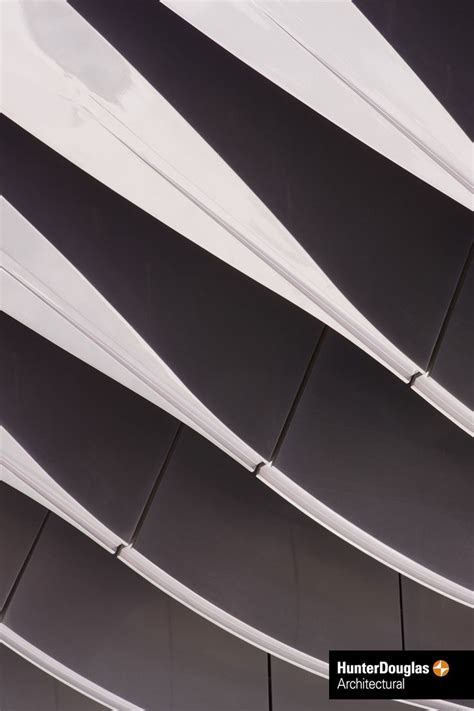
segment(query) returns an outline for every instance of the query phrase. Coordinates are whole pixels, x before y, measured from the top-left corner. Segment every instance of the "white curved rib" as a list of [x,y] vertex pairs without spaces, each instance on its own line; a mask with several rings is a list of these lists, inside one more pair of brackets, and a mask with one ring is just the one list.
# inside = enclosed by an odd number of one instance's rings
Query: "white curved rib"
[[258,472],[257,477],[269,487],[306,515],[339,537],[378,561],[422,585],[459,603],[474,608],[474,592],[467,588],[439,574],[420,564],[369,534],[324,504],[272,465],[268,464],[261,467]]
[[[293,665],[325,678],[329,678],[329,667],[328,663],[280,641],[237,618],[204,598],[171,576],[136,550],[130,545],[122,545],[117,548],[117,558],[146,580],[166,594],[217,626],[248,643]],[[75,516],[71,516],[55,503],[51,506],[48,500],[53,487],[47,487],[41,499],[35,499],[90,537],[96,542],[100,543],[98,532],[103,528],[99,520],[87,513],[87,527],[82,518],[85,509],[76,502]],[[436,705],[423,706],[425,702],[413,701],[402,702],[432,711],[449,711],[449,709],[464,708],[459,706],[447,707]],[[62,488],[55,484],[56,492],[62,492],[61,501],[70,498]],[[38,490],[44,486],[44,476],[38,479]],[[11,479],[6,482],[17,488],[18,479]],[[27,489],[19,489],[27,495],[31,495]],[[83,691],[72,683],[73,688]],[[64,681],[63,677],[58,676],[59,680]],[[439,704],[445,702],[429,702]],[[0,442],[5,441],[3,437]]]
[[294,665],[319,676],[328,677],[328,664],[316,658],[278,640],[240,620],[199,595],[178,581],[133,548],[125,548],[120,550],[117,557],[133,570],[162,591],[204,618],[244,641],[268,653]]
[[252,470],[262,458],[207,409],[186,387],[171,370],[123,318],[82,275],[73,265],[6,201],[0,199],[0,215],[2,230],[0,248],[1,307],[5,312],[54,343],[132,390],[193,428],[247,468]]
[[87,535],[108,551],[113,553],[120,545],[124,545],[125,541],[100,522],[97,518],[92,515],[60,486],[44,470],[9,433],[4,427],[0,427],[0,480],[11,486],[61,517]]
[[227,0],[223,2],[208,0],[161,0],[173,11],[257,71],[313,109],[380,153],[468,208],[473,209],[473,191],[472,142],[418,77],[351,1],[279,2],[272,0]]
[[80,675],[30,643],[11,629],[4,623],[0,623],[0,643],[6,646],[29,662],[56,679],[99,704],[114,711],[144,711],[143,709],[127,701]]
[[412,389],[454,423],[472,437],[474,434],[474,413],[470,408],[455,397],[428,374],[423,374],[413,380],[411,385]]
[[[249,469],[253,469],[265,459],[247,446],[206,409],[180,382],[161,360],[91,285],[25,220],[8,203],[4,202],[3,260],[5,271],[1,280],[3,307],[5,311],[45,337],[128,387],[192,427]],[[272,466],[265,464],[258,476],[280,495],[309,516],[372,557],[424,585],[463,604],[472,605],[472,592],[419,564],[368,534],[326,506]],[[110,540],[110,531],[98,534],[100,543],[109,548],[117,544]],[[9,477],[16,473],[13,457],[10,457]],[[31,486],[31,478],[23,474],[24,484]],[[81,314],[71,305],[81,303]]]
[[[385,564],[424,585],[463,604],[472,605],[472,592],[419,564],[368,534],[326,506],[272,466],[234,434],[188,391],[172,372],[110,305],[61,254],[7,203],[3,200],[3,254],[3,275],[0,269],[3,307],[6,312],[53,342],[144,397],[190,426],[250,470],[264,462],[258,476],[283,497],[307,515],[339,535],[351,544]],[[102,545],[109,548],[115,546],[108,531],[102,531],[98,536]],[[15,474],[15,458],[10,457],[9,476]],[[23,474],[24,485],[32,486],[30,476]],[[73,506],[70,515],[77,513]],[[81,312],[75,308],[80,303]]]
[[[381,333],[350,303],[301,246],[245,184],[164,99],[144,80],[142,76],[63,0],[30,3],[17,0],[3,5],[4,47],[8,59],[3,68],[3,104],[5,113],[28,131],[124,197],[221,259],[331,326],[407,382],[420,368]],[[42,22],[48,25],[47,42],[42,35]],[[81,60],[85,51],[88,57],[87,64]],[[68,35],[81,41],[68,42]],[[81,45],[80,53],[73,50]]]

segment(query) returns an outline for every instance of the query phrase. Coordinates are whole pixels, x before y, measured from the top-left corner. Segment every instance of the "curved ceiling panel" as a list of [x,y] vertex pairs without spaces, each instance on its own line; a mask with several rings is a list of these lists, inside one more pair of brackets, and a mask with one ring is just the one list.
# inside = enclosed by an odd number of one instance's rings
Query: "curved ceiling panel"
[[353,699],[346,701],[329,700],[329,686],[326,680],[287,664],[276,658],[271,659],[272,707],[272,711],[324,711],[400,711],[401,707],[394,701],[372,700],[364,700],[360,701]]
[[50,518],[4,618],[4,624],[16,634],[27,638],[29,642],[93,682],[149,711],[169,711],[173,708],[191,708],[196,711],[239,711],[243,708],[259,709],[265,707],[267,696],[266,661],[264,654],[214,626],[164,595],[59,519]]
[[[314,524],[262,487],[260,483],[217,449],[189,430],[183,431],[165,468],[160,474],[144,509],[145,513],[131,543],[116,542],[118,558],[155,585],[224,629],[293,663],[324,675],[327,649],[357,645],[356,640],[363,638],[365,647],[398,647],[401,643],[397,576]],[[31,480],[44,495],[43,502],[94,539],[100,539],[92,522],[84,526],[82,507],[63,511],[60,506],[50,506],[48,496],[54,487],[43,489],[41,475]],[[20,483],[22,470],[35,471],[31,458],[5,433],[2,438],[8,453],[15,452]],[[8,482],[18,487],[18,478],[9,476]],[[356,599],[359,613],[356,617],[351,614]],[[55,483],[57,501],[61,488]],[[62,469],[67,470],[68,462],[63,460]],[[379,622],[373,627],[374,613]]]
[[[41,507],[4,484],[0,483],[0,567],[1,572],[0,581],[0,611],[10,595],[15,580],[19,572],[25,563],[29,550],[40,530],[46,513]],[[3,435],[0,429],[0,467],[4,447]],[[4,478],[0,468],[0,481]]]
[[468,650],[472,649],[472,640],[474,636],[474,615],[471,611],[407,579],[403,579],[401,592],[403,604],[404,632],[405,648],[415,650],[438,649]]
[[474,267],[471,252],[454,302],[446,324],[445,334],[435,355],[431,371],[433,378],[453,394],[470,409],[474,409],[474,379],[473,374],[474,352],[474,312],[472,306],[474,302]]
[[[269,456],[293,397],[322,329],[322,324],[266,289],[207,253],[117,195],[20,130],[14,154],[10,152],[9,179],[4,192],[22,213],[101,294],[205,405],[235,432],[264,456]],[[68,292],[69,301],[91,318],[86,309],[85,284],[79,293]],[[32,252],[29,242],[34,237],[11,227],[16,245],[23,239],[25,251]],[[107,330],[117,341],[125,341],[115,324]],[[24,159],[26,176],[17,181],[18,161]],[[43,281],[53,280],[45,263],[41,277]],[[28,269],[40,271],[31,258]],[[251,399],[253,410],[252,416],[247,408]],[[148,369],[160,367],[150,361]]]
[[0,201],[2,225],[1,262],[2,307],[5,312],[53,342],[119,382],[197,429],[251,469],[262,459],[203,405],[140,336],[68,260],[10,205],[2,197]]
[[[469,555],[468,512],[462,513],[470,501],[469,479],[466,475],[468,439],[345,340],[332,334],[321,340],[312,363],[281,430],[273,455],[274,464],[259,466],[258,477],[310,517],[381,562],[465,604],[473,603],[465,557]],[[180,452],[178,423],[128,389],[103,375],[4,314],[0,319],[2,338],[2,362],[3,422],[8,432],[3,435],[4,479],[35,498],[74,523],[110,551],[135,540],[165,467],[173,468]],[[448,520],[444,513],[445,489],[428,490],[433,467],[442,481],[445,467],[451,471],[450,488],[457,515]],[[216,450],[210,467],[245,483],[247,473]],[[410,491],[428,486],[422,520],[411,503]],[[403,441],[399,420],[400,411],[411,413],[413,440]],[[370,494],[363,487],[355,497],[353,481],[359,472],[359,480],[372,476]],[[420,534],[435,523],[443,535],[443,542],[432,546],[433,536]],[[439,428],[438,442],[446,441],[444,459],[439,458],[432,435],[433,427]],[[194,476],[189,454],[187,468],[191,489],[198,480],[199,462]],[[348,423],[368,433],[347,439]],[[397,479],[406,496],[386,497],[392,491]],[[402,539],[396,525],[401,515],[406,520]],[[342,359],[346,380],[334,376]],[[211,444],[201,452],[204,459],[213,457]],[[188,444],[190,453],[200,444],[198,436]],[[386,453],[397,450],[397,464]]]
[[[217,606],[275,638],[314,657],[327,660],[327,649],[348,649],[363,643],[364,648],[399,648],[397,576],[390,570],[360,553],[289,506],[220,452],[190,431],[183,431],[134,546],[139,553]],[[357,616],[351,614],[355,604],[359,612]]]
[[[319,511],[327,507],[371,535],[430,570],[461,586],[473,587],[472,570],[466,564],[472,557],[472,517],[469,504],[472,500],[471,441],[465,434],[411,393],[336,334],[327,333],[273,464],[277,471],[274,479],[272,468],[263,468],[259,475],[289,499],[299,490],[310,495],[300,502],[310,506],[305,510],[320,520]],[[299,486],[284,492],[284,478],[278,479],[278,470]],[[472,604],[472,594],[458,586],[458,594],[467,595]],[[344,528],[339,524],[339,534],[345,536]],[[311,512],[311,497],[315,506]]]
[[[120,537],[119,543],[130,539],[177,431],[178,423],[164,412],[125,388],[5,315],[0,315],[0,328],[2,348],[1,363],[2,417],[5,428],[28,452],[50,477],[105,525]],[[14,463],[19,457],[6,438],[2,444],[9,447],[9,461]]]
[[[314,322],[264,289],[227,267],[93,180],[4,118],[1,123],[4,146],[4,194],[109,300],[165,359],[201,399],[205,399],[219,416],[264,454],[270,447],[298,373],[320,330],[319,322]],[[469,433],[474,432],[472,410],[431,377],[424,375],[412,381],[412,388]],[[262,404],[251,422],[242,411],[246,399],[258,391]],[[249,341],[255,344],[250,363]],[[278,349],[269,351],[269,342],[277,343]],[[224,433],[224,447],[236,447],[235,443],[226,443]],[[248,373],[258,379],[257,389]],[[246,461],[249,452],[238,455]],[[217,371],[221,378],[210,377]],[[132,247],[135,259],[129,259]],[[175,329],[175,320],[183,325]],[[280,388],[271,387],[278,380]],[[23,229],[23,240],[29,238]],[[187,347],[192,339],[194,348]],[[435,349],[442,343],[439,337]]]
[[418,0],[414,3],[408,3],[403,0],[355,0],[355,4],[415,72],[453,117],[469,137],[474,141],[474,107],[471,100],[470,91],[472,80],[471,70],[473,55],[471,29],[474,23],[474,8],[470,0],[458,0],[453,13],[449,4],[442,2],[434,3],[430,0]]
[[[49,517],[31,549],[27,563],[16,581],[14,594],[3,611],[3,623],[0,627],[0,640],[41,668],[80,691],[114,709],[138,709],[137,702],[150,711],[168,711],[172,708],[185,708],[192,701],[192,709],[225,709],[265,708],[267,690],[271,694],[279,689],[270,672],[275,663],[268,658],[269,669],[263,655],[222,633],[182,607],[166,601],[160,593],[119,564],[120,556],[131,549],[121,549],[118,560],[107,554],[55,517]],[[242,636],[245,625],[229,628],[211,613],[219,608],[202,599],[206,606],[196,610],[235,635]],[[389,614],[398,632],[400,645],[410,623],[407,617],[404,626],[398,603]],[[301,655],[300,665],[327,677],[327,664],[309,655],[306,665]],[[464,708],[434,700],[421,708],[442,710]],[[298,584],[307,580],[301,558],[295,556],[299,566]],[[335,633],[344,626],[339,613],[332,617]],[[301,538],[293,525],[290,535],[298,548]],[[189,598],[180,600],[192,608],[191,599],[199,597],[188,589]],[[283,656],[284,646],[275,641],[273,652]],[[319,584],[322,591],[333,582],[325,576]],[[167,590],[173,597],[182,586],[174,580],[174,587]],[[162,571],[161,581],[163,589],[172,578]],[[352,605],[345,623],[354,618]],[[117,693],[125,696],[133,702],[125,702]],[[223,701],[229,693],[233,703]],[[171,683],[163,683],[162,675]],[[398,579],[394,586],[399,593]],[[45,614],[37,615],[38,607]],[[327,619],[324,629],[329,630]]]
[[[4,100],[6,113],[26,128],[92,174],[164,222],[234,266],[333,326],[407,381],[423,364],[427,346],[436,333],[436,323],[440,315],[437,301],[424,302],[425,315],[419,314],[422,324],[414,331],[403,314],[404,326],[415,340],[421,337],[425,341],[423,349],[411,346],[390,324],[381,323],[379,331],[338,290],[319,265],[324,259],[300,239],[296,240],[225,163],[163,98],[125,60],[67,5],[57,1],[38,4],[11,3],[4,10],[8,49],[12,58],[6,70]],[[455,251],[451,238],[449,255],[443,261],[443,279],[433,284],[434,273],[423,272],[444,301],[450,298],[459,252],[463,250],[465,239],[462,227],[455,238],[459,244]],[[64,43],[66,32],[88,47],[88,58],[96,57],[95,73],[90,73],[82,63],[74,42]],[[429,219],[440,235],[451,206],[441,199],[442,221]],[[419,196],[414,203],[412,195],[411,202],[420,219],[426,219]],[[347,295],[352,289],[343,277],[335,280]],[[379,303],[387,284],[371,303]],[[405,200],[403,214],[409,219],[408,204]],[[416,294],[426,294],[417,284]],[[429,233],[432,250],[433,238],[431,227]],[[363,306],[360,293],[355,300]],[[390,341],[383,333],[392,333]],[[161,131],[155,130],[157,120]],[[121,170],[113,169],[119,162]]]
[[[142,0],[138,14],[126,0],[72,0],[78,9],[142,74],[243,179],[351,302],[389,339],[420,366],[425,366],[447,309],[471,239],[470,214],[319,116],[211,41],[154,0]],[[215,7],[216,16],[233,5],[223,2]],[[189,3],[189,10],[198,9],[207,3]],[[247,3],[236,3],[240,9]]]
[[104,706],[81,694],[65,684],[60,682],[3,645],[0,645],[0,707],[5,711],[28,711],[32,708],[36,711],[104,711]]
[[351,2],[309,3],[305,2],[277,3],[272,0],[243,1],[216,3],[210,0],[197,3],[184,0],[163,0],[165,5],[269,79],[357,138],[430,184],[472,209],[473,175],[469,157],[472,153],[472,146],[468,138],[416,75]]
[[[78,704],[78,693],[93,700],[99,704],[101,709],[108,708],[114,711],[143,711],[145,710],[111,692],[79,674],[34,645],[25,638],[21,637],[4,622],[0,622],[0,652],[5,646],[54,679],[58,680],[69,687],[69,691],[58,692],[58,686],[53,687],[58,697],[61,694],[63,703]],[[22,703],[21,690],[16,688],[13,690],[15,701]],[[30,711],[31,705],[25,708],[14,706],[12,711]],[[35,699],[33,708],[37,711],[41,702],[41,697]],[[29,682],[35,683],[37,676],[29,675]],[[67,711],[67,706],[60,706],[60,711]],[[83,711],[84,705],[80,706],[77,711]],[[90,703],[85,709],[92,711]],[[8,695],[8,684],[5,688]],[[53,707],[47,707],[49,711]],[[10,711],[8,707],[5,711]],[[29,689],[24,691],[33,691]]]

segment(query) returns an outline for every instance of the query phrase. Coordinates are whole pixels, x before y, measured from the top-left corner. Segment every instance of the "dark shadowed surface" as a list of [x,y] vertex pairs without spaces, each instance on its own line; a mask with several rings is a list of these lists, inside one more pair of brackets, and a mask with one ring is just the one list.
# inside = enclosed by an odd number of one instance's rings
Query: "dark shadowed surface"
[[472,40],[472,29],[474,25],[474,4],[468,0],[457,0],[451,3],[444,0],[418,0],[411,2],[404,0],[353,0],[357,6],[401,56],[443,105],[465,132],[474,140],[474,103],[472,95],[472,69],[474,58],[474,48]]
[[177,445],[137,541],[137,549],[170,574],[210,601],[242,620],[278,639],[320,658],[327,658],[328,649],[369,648],[400,648],[400,639],[397,575],[311,521],[284,501],[253,476],[193,432],[185,430]]
[[470,408],[474,410],[474,267],[471,261],[450,318],[431,372],[432,376]]
[[5,426],[10,433],[59,485],[115,532],[126,539],[132,534],[179,425],[173,418],[131,391],[4,314],[0,318],[0,335],[2,415]]
[[357,700],[343,701],[329,700],[329,686],[326,680],[275,658],[271,659],[272,705],[272,711],[399,711],[399,704],[391,701],[381,701]]
[[[474,632],[474,611],[424,587],[406,578],[402,578],[402,589],[404,625],[406,649],[419,650],[439,649],[454,650],[469,650],[473,648]],[[466,561],[466,567],[473,568],[472,559]]]
[[317,498],[351,521],[397,550],[433,570],[469,587],[473,585],[473,571],[465,562],[473,559],[472,512],[473,489],[471,440],[469,436],[367,355],[336,334],[329,333],[323,343],[306,387],[276,461],[276,466]]
[[0,708],[5,711],[104,711],[104,705],[98,704],[47,674],[4,646],[0,645]]
[[321,331],[321,324],[304,312],[211,255],[116,194],[4,118],[2,125],[5,141],[5,196],[35,227],[69,259],[138,332],[196,396],[232,429],[264,456],[269,456]]
[[7,625],[30,642],[84,676],[128,700],[153,711],[223,711],[239,711],[265,708],[267,691],[265,655],[196,615],[155,588],[69,525],[53,516],[49,520],[4,620]]
[[45,510],[38,504],[4,483],[0,483],[0,611],[5,603],[19,573],[27,557],[46,514]]

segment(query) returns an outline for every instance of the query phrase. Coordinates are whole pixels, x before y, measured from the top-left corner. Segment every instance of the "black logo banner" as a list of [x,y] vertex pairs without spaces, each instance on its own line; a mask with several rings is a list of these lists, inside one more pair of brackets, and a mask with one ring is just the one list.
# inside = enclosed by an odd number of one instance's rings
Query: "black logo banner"
[[474,652],[468,651],[371,651],[330,651],[329,666],[329,699],[468,699],[474,697]]

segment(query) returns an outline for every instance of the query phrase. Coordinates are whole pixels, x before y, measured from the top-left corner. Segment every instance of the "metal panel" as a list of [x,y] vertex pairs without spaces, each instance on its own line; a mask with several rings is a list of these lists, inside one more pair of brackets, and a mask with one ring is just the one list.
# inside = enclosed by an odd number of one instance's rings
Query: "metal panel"
[[474,297],[474,267],[471,260],[466,272],[465,278],[460,288],[459,294],[449,318],[446,329],[440,344],[439,350],[436,355],[432,372],[433,377],[441,384],[472,409],[474,409],[474,313],[473,309]]
[[186,708],[192,698],[193,711],[235,711],[264,708],[267,688],[265,655],[224,632],[177,604],[61,520],[51,516],[5,617],[6,624],[41,649],[87,678],[143,707],[159,711]]
[[98,704],[48,675],[4,646],[0,646],[0,708],[4,711],[55,711],[104,711],[104,707]]
[[196,592],[238,618],[276,638],[321,659],[326,659],[329,648],[400,648],[400,635],[397,574],[356,550],[310,520],[283,501],[231,460],[190,431],[181,436],[135,545],[141,553]]
[[151,404],[2,313],[0,320],[2,355],[0,374],[2,381],[2,413],[4,425],[11,434],[58,484],[119,535],[128,538],[133,532],[178,426],[175,420]]
[[276,461],[276,466],[319,500],[369,533],[423,565],[459,583],[472,587],[473,572],[465,562],[472,559],[472,511],[471,443],[468,436],[367,357],[332,332],[325,339]]
[[457,0],[454,10],[450,4],[428,0],[418,0],[410,3],[403,0],[354,0],[355,4],[383,35],[430,89],[468,135],[474,141],[474,108],[471,100],[472,66],[473,57],[471,29],[474,23],[473,4],[467,0]]
[[366,700],[360,701],[356,700],[342,701],[329,700],[329,686],[326,680],[285,663],[275,658],[271,659],[272,711],[399,711],[403,708],[394,702],[381,700],[371,701]]
[[5,143],[4,171],[7,178],[4,193],[15,207],[52,243],[69,259],[138,332],[194,394],[235,432],[265,456],[269,456],[322,328],[320,322],[203,250],[99,183],[13,124],[4,118],[2,126]]
[[453,291],[470,241],[470,212],[373,151],[268,81],[153,0],[142,0],[138,14],[126,0],[107,0],[98,4],[92,0],[73,0],[72,5],[119,50],[210,144],[265,203],[333,281],[365,316],[420,366],[425,366]]
[[46,512],[42,507],[18,493],[5,484],[0,482],[0,611],[6,601],[11,589],[15,582],[16,578],[22,567],[44,519]]
[[474,611],[464,606],[460,605],[405,578],[402,578],[402,592],[405,642],[406,648],[414,650],[434,649],[438,650],[443,649],[449,650],[453,649],[468,650],[472,649],[474,638]]

